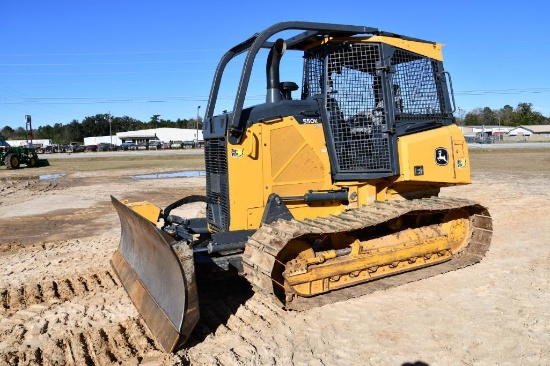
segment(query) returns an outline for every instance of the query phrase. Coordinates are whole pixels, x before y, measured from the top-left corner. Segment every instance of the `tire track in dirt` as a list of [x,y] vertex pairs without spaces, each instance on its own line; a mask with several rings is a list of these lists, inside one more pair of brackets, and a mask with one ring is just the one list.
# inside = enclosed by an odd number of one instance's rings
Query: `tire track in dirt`
[[[25,245],[20,242],[4,243],[0,243],[0,255],[4,256],[13,255],[42,255],[47,252],[56,250],[63,251],[63,250],[68,251],[72,249],[76,250],[80,250],[79,245],[84,241],[79,238],[69,238],[71,239],[66,239],[54,241],[44,240],[30,243]],[[103,246],[102,250],[106,248],[105,242],[109,242],[112,244],[113,250],[119,239],[118,235],[109,237],[104,235],[100,237],[96,236],[95,235],[93,243],[88,243],[88,250],[92,247]],[[33,229],[37,228],[33,225]]]
[[[0,246],[0,276],[3,280],[0,284],[0,289],[19,287],[30,284],[38,284],[45,286],[58,277],[60,282],[63,278],[73,279],[76,273],[82,274],[100,272],[104,270],[110,270],[109,263],[109,258],[117,244],[119,239],[110,232],[105,235],[98,236],[84,240],[78,239],[34,243],[28,246],[22,246],[17,244]],[[3,307],[0,302],[0,312]]]
[[95,328],[85,331],[76,331],[69,336],[52,339],[47,343],[34,347],[23,346],[3,352],[0,356],[0,364],[19,365],[97,365],[120,364],[135,364],[158,361],[167,364],[175,363],[174,357],[163,353],[157,347],[140,319],[131,319],[124,322],[107,327]]
[[44,181],[33,179],[20,181],[16,178],[12,178],[15,180],[7,180],[3,182],[0,182],[0,192],[4,198],[11,196],[19,197],[17,198],[34,196],[43,193],[49,192],[53,190],[59,190],[65,187],[56,180]]
[[239,365],[256,364],[272,364],[279,359],[277,354],[283,349],[291,344],[292,340],[289,331],[287,336],[277,337],[265,337],[266,333],[273,329],[284,328],[285,311],[271,304],[267,298],[260,294],[252,294],[249,284],[243,284],[240,288],[234,283],[229,282],[227,293],[219,293],[214,286],[210,286],[208,291],[213,294],[206,299],[202,298],[207,295],[201,294],[200,304],[201,318],[191,337],[186,349],[181,350],[176,354],[184,362],[192,364],[235,364]]
[[8,288],[1,291],[2,297],[2,309],[0,321],[0,331],[4,346],[20,342],[35,341],[34,337],[39,337],[44,334],[56,332],[70,332],[75,328],[92,326],[110,322],[113,317],[107,310],[116,310],[117,304],[116,300],[120,303],[124,298],[124,293],[118,288],[111,272],[105,271],[52,281],[30,284],[24,286]]
[[351,350],[362,349],[362,338],[352,339],[341,337],[342,331],[353,332],[354,326],[369,314],[364,308],[362,299],[352,299],[351,303],[342,302],[300,312],[282,310],[277,304],[272,304],[271,299],[260,293],[244,296],[240,296],[248,289],[227,286],[231,289],[218,295],[218,299],[208,298],[209,303],[201,302],[201,318],[187,345],[187,349],[181,350],[176,354],[185,364],[198,365],[224,364],[241,365],[257,364],[266,365],[291,364],[357,364],[356,354]]
[[14,312],[29,306],[46,302],[59,301],[63,302],[92,293],[100,291],[106,291],[115,287],[120,286],[116,277],[110,270],[78,275],[72,278],[68,278],[57,280],[45,281],[29,284],[4,288],[0,288],[0,315],[8,316]]
[[22,286],[14,286],[1,289],[0,322],[0,364],[21,365],[51,364],[56,365],[100,365],[126,363],[137,364],[143,362],[170,360],[173,356],[164,354],[158,347],[113,273],[109,269],[96,272],[76,275],[70,278],[39,282]]
[[[175,355],[164,354],[158,347],[112,271],[106,270],[60,279],[4,288],[0,292],[2,296],[0,319],[0,364],[19,365],[51,364],[56,365],[101,365],[105,364],[159,362],[166,364],[182,362],[251,364],[273,364],[277,357],[277,351],[292,344],[291,332],[274,342],[262,335],[266,330],[284,326],[284,311],[271,304],[261,295],[252,295],[249,286],[240,279],[238,284],[220,281],[214,286],[209,286],[201,296],[204,302],[201,308],[201,319],[190,340],[188,347]],[[231,350],[217,353],[213,349],[224,350],[223,344],[232,344]],[[228,292],[220,294],[218,287],[225,286]]]
[[45,250],[49,250],[66,247],[68,245],[68,241],[66,240],[64,241],[46,241],[34,242],[30,244],[25,245],[20,242],[4,243],[0,243],[0,251],[3,255],[16,254],[12,252],[15,252],[21,253],[42,252]]
[[[4,235],[1,240],[5,243],[0,243],[0,252],[7,251],[21,247],[32,245],[32,243],[40,240],[51,241],[56,241],[69,240],[77,238],[85,238],[99,232],[105,232],[115,226],[112,220],[106,221],[101,219],[111,211],[110,205],[106,203],[98,204],[91,208],[75,210],[67,209],[62,209],[51,212],[46,215],[27,215],[10,222],[10,226],[11,230]],[[33,233],[29,233],[27,228],[33,226]],[[7,217],[4,221],[10,220]]]

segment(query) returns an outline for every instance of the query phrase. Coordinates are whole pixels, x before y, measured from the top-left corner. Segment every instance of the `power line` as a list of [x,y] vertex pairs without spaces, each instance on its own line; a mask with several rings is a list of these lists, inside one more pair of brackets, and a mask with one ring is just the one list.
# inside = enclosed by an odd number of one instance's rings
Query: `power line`
[[153,64],[182,64],[212,62],[217,62],[217,60],[179,60],[174,61],[140,61],[118,62],[96,62],[92,63],[88,62],[84,63],[0,63],[0,66],[15,66],[19,67],[24,66],[82,66],[107,65],[130,65]]
[[[74,111],[70,111],[65,108],[60,107],[52,104],[45,106],[45,108],[32,103],[16,103],[19,104],[24,104],[27,113],[29,112],[28,107],[34,111],[38,110],[48,110],[56,113],[62,115],[69,117],[74,113]],[[19,99],[28,98],[28,95],[19,91],[9,88],[5,85],[0,85],[0,91],[2,91],[2,94],[9,95],[13,95],[10,97],[0,97],[0,104],[2,104],[2,99]],[[9,104],[9,108],[13,110],[17,110],[18,109],[13,107],[15,103],[5,103],[5,105]]]
[[[19,97],[0,97],[0,104],[24,104],[28,103],[41,104],[89,104],[112,103],[153,103],[177,101],[207,101],[209,96],[197,96],[183,95],[185,96],[139,97],[126,96],[110,97]],[[480,90],[458,91],[454,94],[463,95],[479,95],[502,94],[523,94],[546,93],[550,93],[550,88],[530,88],[528,89],[513,89],[491,90]],[[260,100],[266,97],[263,95],[251,95],[246,97],[249,100]],[[220,95],[219,100],[234,100],[234,97],[221,97]]]
[[[59,97],[22,97],[16,98],[12,97],[0,98],[0,104],[26,104],[45,105],[68,104],[94,104],[117,103],[159,103],[176,102],[197,101],[206,102],[209,98],[206,96],[171,96],[167,97],[114,97],[106,98],[84,97],[69,98]],[[265,95],[254,95],[247,97],[247,100],[261,100],[265,99]],[[234,96],[220,96],[217,100],[234,100]]]
[[508,89],[486,90],[476,90],[458,91],[454,94],[463,95],[476,95],[507,94],[537,94],[546,93],[550,92],[550,88],[526,88],[522,89]]
[[186,50],[152,51],[117,52],[93,52],[71,53],[39,53],[17,54],[0,54],[0,57],[25,57],[64,56],[62,57],[71,56],[84,56],[123,55],[143,55],[166,54],[196,53],[199,52],[225,52],[225,49],[188,49]]
[[208,70],[164,70],[142,71],[123,71],[101,72],[85,72],[51,73],[0,73],[1,76],[63,76],[86,75],[118,75],[116,74],[125,75],[148,74],[164,74],[187,73],[203,73],[201,72],[210,73],[214,71],[211,69]]

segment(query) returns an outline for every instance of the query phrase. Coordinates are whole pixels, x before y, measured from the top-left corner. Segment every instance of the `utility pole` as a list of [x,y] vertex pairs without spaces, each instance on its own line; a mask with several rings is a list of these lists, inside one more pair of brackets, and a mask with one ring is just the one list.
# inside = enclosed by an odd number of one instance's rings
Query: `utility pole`
[[503,136],[502,137],[501,124],[501,120],[500,116],[498,116],[499,130],[499,141],[501,141]]
[[200,114],[200,104],[197,109],[197,113],[196,128],[196,145],[197,147],[199,143],[199,139],[198,137],[199,135],[198,130]]
[[112,123],[110,111],[109,111],[108,115],[108,119],[110,130],[110,143],[109,150],[112,149],[113,142],[112,141]]
[[[33,134],[32,127],[31,116],[29,115],[25,115],[26,129],[26,133],[27,145],[28,147],[32,147],[33,141]],[[30,141],[29,143],[29,139],[30,137]]]
[[464,125],[464,110],[462,110],[459,106],[458,109],[458,117],[459,117],[458,119],[459,125]]

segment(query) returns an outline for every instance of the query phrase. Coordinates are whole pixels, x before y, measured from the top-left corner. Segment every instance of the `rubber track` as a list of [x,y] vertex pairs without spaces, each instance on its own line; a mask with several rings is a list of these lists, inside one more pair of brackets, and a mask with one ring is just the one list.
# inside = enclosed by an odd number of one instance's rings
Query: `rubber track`
[[407,214],[448,212],[453,209],[466,208],[470,213],[472,232],[470,242],[464,250],[453,256],[452,260],[432,266],[378,279],[335,291],[307,298],[301,297],[281,306],[294,310],[305,310],[386,289],[462,268],[479,262],[484,256],[489,247],[492,235],[492,220],[486,208],[473,201],[455,198],[432,197],[414,200],[402,200],[378,202],[356,209],[351,209],[326,218],[308,219],[302,221],[292,220],[288,221],[280,220],[270,224],[263,224],[249,239],[243,256],[244,274],[255,289],[273,298],[273,287],[271,279],[271,272],[278,253],[289,241],[306,235],[348,232],[377,225]]

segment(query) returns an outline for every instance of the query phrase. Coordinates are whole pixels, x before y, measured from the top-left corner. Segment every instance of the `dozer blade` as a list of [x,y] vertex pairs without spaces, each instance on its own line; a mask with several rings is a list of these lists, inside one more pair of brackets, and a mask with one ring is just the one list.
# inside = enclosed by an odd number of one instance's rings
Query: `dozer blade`
[[199,318],[199,311],[194,269],[193,252],[186,244],[177,242],[145,218],[111,196],[112,202],[119,216],[121,224],[121,238],[119,246],[111,260],[111,264],[129,296],[151,332],[163,349],[167,352],[171,352],[183,345],[187,340]]

